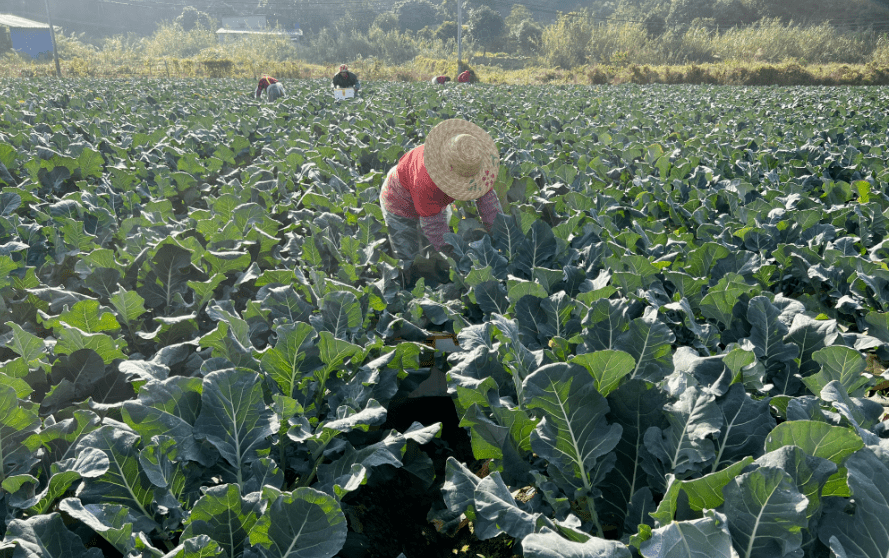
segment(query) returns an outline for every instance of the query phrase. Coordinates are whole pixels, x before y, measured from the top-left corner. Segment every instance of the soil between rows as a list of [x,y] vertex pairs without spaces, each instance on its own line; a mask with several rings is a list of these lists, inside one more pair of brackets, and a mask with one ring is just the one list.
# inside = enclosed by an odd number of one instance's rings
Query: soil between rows
[[474,459],[467,430],[459,426],[459,421],[453,400],[445,396],[410,398],[391,405],[389,419],[382,429],[394,428],[402,432],[414,422],[429,425],[442,422],[442,436],[420,448],[432,459],[435,471],[435,479],[429,488],[408,471],[387,465],[376,467],[366,485],[346,496],[342,502],[349,528],[346,545],[337,556],[344,558],[395,558],[402,554],[407,558],[445,558],[462,557],[509,558],[515,555],[513,539],[505,535],[481,542],[475,537],[468,522],[464,522],[453,535],[438,531],[428,517],[430,509],[443,509],[445,505],[440,491],[445,479],[445,465],[448,457],[453,457],[469,466],[471,470],[480,470],[482,463]]

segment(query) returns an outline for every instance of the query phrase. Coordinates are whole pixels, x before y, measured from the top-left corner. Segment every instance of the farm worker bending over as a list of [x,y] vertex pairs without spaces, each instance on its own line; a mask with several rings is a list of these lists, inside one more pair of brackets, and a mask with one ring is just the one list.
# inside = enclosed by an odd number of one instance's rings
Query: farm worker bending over
[[471,70],[466,70],[459,74],[457,78],[458,83],[471,83],[474,81],[473,78],[474,77]]
[[436,76],[431,79],[431,83],[436,84],[443,84],[452,80],[449,76]]
[[270,76],[264,75],[259,81],[255,94],[255,98],[260,98],[263,91],[267,92],[268,101],[274,101],[279,98],[285,96],[283,85],[274,78]]
[[339,69],[338,73],[333,76],[332,82],[334,88],[347,88],[352,87],[358,90],[360,87],[360,82],[357,75],[349,71],[346,64],[342,64]]
[[451,119],[438,123],[428,134],[425,143],[406,153],[388,173],[381,190],[380,201],[394,255],[402,260],[411,260],[420,253],[424,236],[436,251],[448,250],[443,237],[449,230],[450,204],[455,200],[474,200],[486,229],[490,232],[497,214],[502,213],[502,207],[493,187],[499,171],[499,152],[491,136],[479,126],[463,119]]

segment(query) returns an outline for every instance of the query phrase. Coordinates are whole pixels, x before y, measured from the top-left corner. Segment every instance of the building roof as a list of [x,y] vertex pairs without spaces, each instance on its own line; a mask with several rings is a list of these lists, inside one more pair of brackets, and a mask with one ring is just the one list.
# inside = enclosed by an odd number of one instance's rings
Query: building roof
[[292,37],[295,36],[300,36],[303,34],[301,30],[284,31],[271,29],[267,30],[240,30],[220,28],[216,32],[217,35],[279,35]]
[[6,26],[12,28],[50,29],[48,24],[32,20],[9,14],[0,14],[0,26]]

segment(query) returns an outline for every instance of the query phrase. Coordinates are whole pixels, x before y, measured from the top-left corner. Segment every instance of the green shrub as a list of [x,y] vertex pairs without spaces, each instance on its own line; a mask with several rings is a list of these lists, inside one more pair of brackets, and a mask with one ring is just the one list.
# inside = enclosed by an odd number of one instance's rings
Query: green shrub
[[584,65],[589,57],[588,48],[593,35],[593,25],[588,12],[579,13],[574,12],[567,14],[561,14],[555,24],[545,28],[542,37],[542,55],[547,64],[553,67],[568,69]]
[[633,62],[649,61],[645,59],[651,58],[652,44],[642,24],[634,23],[622,23],[620,24],[610,24],[594,28],[588,43],[587,52],[591,62],[603,64],[626,65]]
[[873,50],[870,55],[869,62],[877,66],[889,66],[889,35],[884,34],[879,36]]
[[843,33],[826,23],[812,26],[804,26],[792,23],[785,24],[776,19],[767,19],[748,27],[731,29],[714,38],[714,52],[724,60],[732,59],[763,62],[778,63],[788,60],[804,61],[810,63],[828,63],[832,62],[861,63],[866,62],[876,41],[876,36],[871,33],[854,34],[850,33]]
[[[175,23],[162,23],[151,37],[141,40],[138,46],[139,53],[150,58],[160,58],[166,56],[181,58],[196,56],[206,49],[216,47],[218,43],[215,33],[202,27],[198,27],[186,32],[181,26]],[[130,45],[126,45],[124,50],[131,50]]]

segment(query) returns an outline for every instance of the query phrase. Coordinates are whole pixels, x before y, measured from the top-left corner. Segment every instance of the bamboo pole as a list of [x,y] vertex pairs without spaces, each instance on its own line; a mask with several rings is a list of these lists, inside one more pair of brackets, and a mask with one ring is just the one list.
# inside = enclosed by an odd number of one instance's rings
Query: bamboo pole
[[61,79],[61,72],[56,39],[53,25],[52,23],[50,9],[48,0],[44,0],[45,4],[46,11],[48,24],[50,28],[50,32],[53,49],[53,53],[57,77]]

